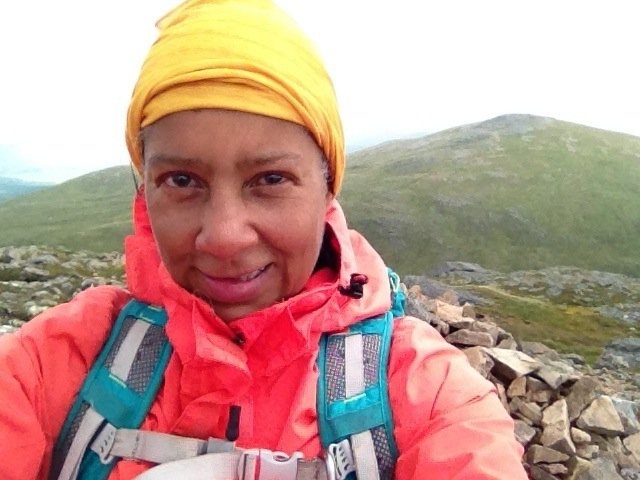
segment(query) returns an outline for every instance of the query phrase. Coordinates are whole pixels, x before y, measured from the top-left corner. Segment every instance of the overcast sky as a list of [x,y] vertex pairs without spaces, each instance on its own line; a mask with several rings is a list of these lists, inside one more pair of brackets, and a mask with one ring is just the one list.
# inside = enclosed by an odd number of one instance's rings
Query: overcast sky
[[[333,78],[338,94],[348,146],[435,131],[508,113],[531,113],[640,136],[639,1],[507,0],[396,0],[392,2],[349,0],[277,0],[315,41]],[[59,181],[91,171],[128,162],[123,136],[128,101],[142,61],[155,35],[154,22],[177,2],[166,0],[112,0],[100,2],[81,0],[1,1],[0,6],[0,176],[9,172],[27,179]],[[16,158],[22,159],[23,167],[15,169]],[[7,158],[14,159],[10,170]]]

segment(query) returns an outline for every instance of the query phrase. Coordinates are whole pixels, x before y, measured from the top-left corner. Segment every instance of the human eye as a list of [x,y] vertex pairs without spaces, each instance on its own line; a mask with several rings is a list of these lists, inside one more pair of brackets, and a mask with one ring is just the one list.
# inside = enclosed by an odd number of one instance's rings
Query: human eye
[[257,183],[261,185],[278,185],[284,183],[286,179],[285,175],[277,172],[269,172],[260,176]]
[[281,186],[285,185],[290,182],[291,176],[284,172],[274,171],[269,171],[267,172],[262,172],[254,176],[247,184],[248,186],[255,187],[272,187]]
[[185,189],[190,188],[197,188],[201,187],[201,182],[194,175],[184,172],[171,172],[164,175],[160,178],[160,183],[167,186],[171,188]]

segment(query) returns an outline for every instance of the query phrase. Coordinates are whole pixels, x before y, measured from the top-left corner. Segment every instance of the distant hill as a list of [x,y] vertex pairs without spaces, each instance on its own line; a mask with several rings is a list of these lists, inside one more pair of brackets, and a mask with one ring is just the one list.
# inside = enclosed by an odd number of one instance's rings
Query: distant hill
[[98,252],[122,250],[123,237],[131,231],[131,206],[134,190],[131,172],[128,167],[114,167],[79,177],[56,186],[29,194],[0,203],[0,245],[26,245],[31,244],[60,245],[73,249],[86,249]]
[[14,178],[0,177],[0,202],[32,192],[53,186],[54,184],[34,182],[29,182]]
[[403,273],[422,273],[447,260],[464,260],[502,271],[539,268],[555,265],[568,265],[640,276],[640,138],[551,119],[526,115],[506,115],[483,122],[454,128],[417,139],[394,141],[353,153],[349,158],[349,166],[341,199],[352,227],[362,231],[389,263]]
[[[551,119],[526,115],[507,115],[483,122],[458,127],[416,139],[393,141],[350,154],[345,183],[340,198],[352,227],[361,230],[391,266],[403,274],[421,274],[450,259],[474,262],[495,270],[508,271],[569,265],[591,270],[610,271],[640,277],[640,138]],[[122,237],[130,231],[130,209],[133,187],[129,167],[116,167],[77,178],[56,187],[0,203],[0,245],[49,244],[100,251],[121,249]]]

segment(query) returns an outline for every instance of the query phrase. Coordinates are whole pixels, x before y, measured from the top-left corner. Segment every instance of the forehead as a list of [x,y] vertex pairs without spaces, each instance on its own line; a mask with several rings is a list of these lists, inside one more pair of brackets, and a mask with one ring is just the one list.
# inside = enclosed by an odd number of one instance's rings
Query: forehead
[[321,158],[322,153],[307,129],[300,125],[287,121],[250,113],[216,109],[179,112],[166,116],[144,129],[141,138],[146,167],[173,157],[199,159],[217,157],[247,159],[262,161],[275,157],[284,157],[297,158],[301,160]]

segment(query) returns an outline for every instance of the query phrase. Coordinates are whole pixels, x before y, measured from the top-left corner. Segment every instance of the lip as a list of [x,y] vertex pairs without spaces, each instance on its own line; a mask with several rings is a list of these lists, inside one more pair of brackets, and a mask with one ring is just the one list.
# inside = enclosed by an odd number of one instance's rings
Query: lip
[[232,304],[239,304],[251,302],[260,294],[266,284],[267,278],[267,274],[271,269],[272,263],[258,269],[235,277],[214,277],[201,272],[204,280],[205,287],[203,292],[209,300],[215,303]]

